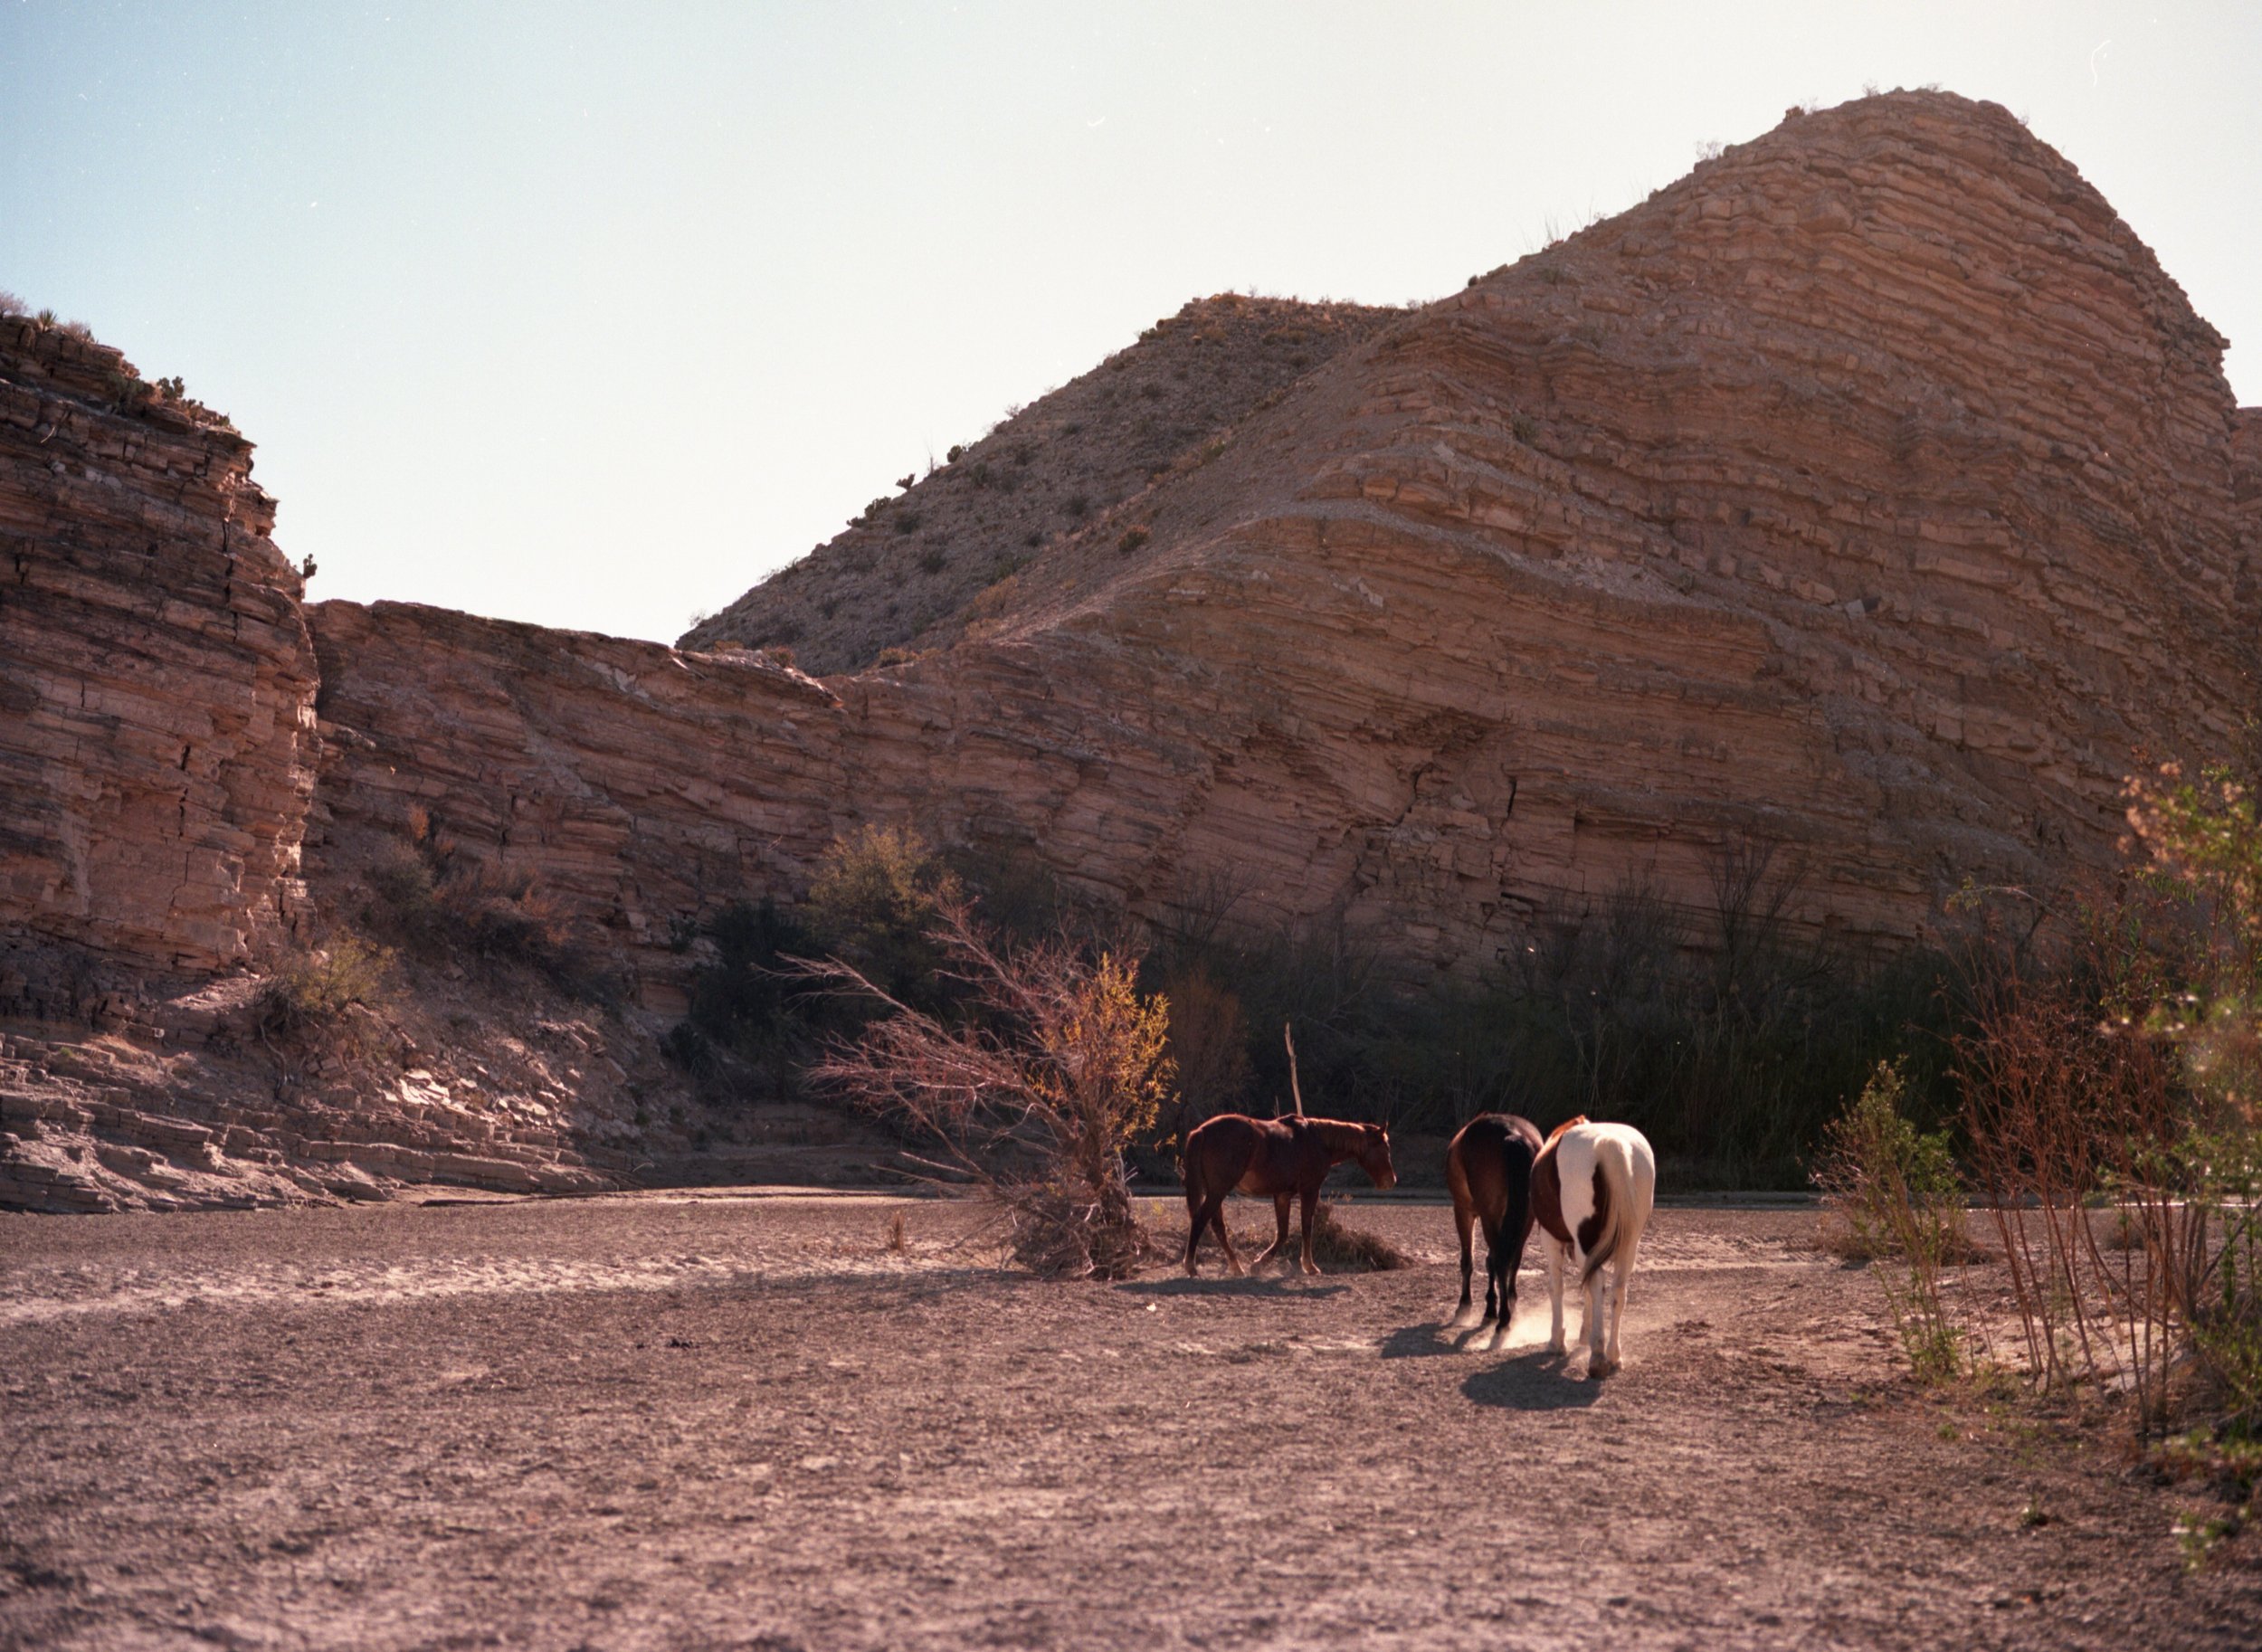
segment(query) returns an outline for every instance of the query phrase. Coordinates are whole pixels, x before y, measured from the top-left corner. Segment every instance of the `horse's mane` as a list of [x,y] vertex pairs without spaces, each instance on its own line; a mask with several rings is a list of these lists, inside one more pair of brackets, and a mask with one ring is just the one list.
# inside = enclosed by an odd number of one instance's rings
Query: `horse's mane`
[[1327,1119],[1304,1116],[1293,1121],[1314,1133],[1332,1149],[1339,1147],[1354,1151],[1364,1144],[1366,1134],[1373,1126],[1360,1122]]
[[1558,1138],[1575,1126],[1590,1122],[1587,1116],[1581,1115],[1568,1118],[1555,1127],[1547,1137],[1547,1144],[1551,1144]]

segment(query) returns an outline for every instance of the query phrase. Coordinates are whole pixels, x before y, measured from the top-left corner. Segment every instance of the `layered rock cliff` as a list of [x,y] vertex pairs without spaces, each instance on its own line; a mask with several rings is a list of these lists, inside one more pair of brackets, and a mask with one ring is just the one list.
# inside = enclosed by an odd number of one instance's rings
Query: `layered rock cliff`
[[92,972],[199,972],[243,962],[280,932],[298,873],[299,846],[312,786],[313,652],[299,603],[302,583],[271,539],[274,504],[250,479],[251,445],[215,416],[144,383],[117,350],[23,318],[0,318],[0,934],[12,960],[0,969],[0,1003],[83,992]]
[[[1102,897],[1163,916],[1207,869],[1232,868],[1250,922],[1341,921],[1377,936],[1410,971],[1472,972],[1566,908],[1635,880],[1701,914],[1725,870],[1763,851],[1799,874],[1794,921],[1876,948],[1921,942],[1963,881],[2041,887],[2115,856],[2123,777],[2158,754],[2222,750],[2254,707],[2253,527],[2234,477],[2241,441],[2215,335],[2096,191],[2001,109],[1938,94],[1896,94],[1787,120],[1628,213],[1371,333],[927,631],[946,646],[785,707],[741,663],[530,635],[398,610],[326,616],[326,692],[393,779],[530,871],[591,888],[585,913],[641,944],[698,899],[791,888],[812,845],[860,817],[911,818],[939,837],[1021,845]],[[698,680],[707,708],[655,699],[649,684]],[[480,784],[540,761],[551,782]],[[478,761],[447,757],[460,728],[480,743]],[[733,612],[757,630],[769,585]],[[556,661],[529,679],[528,648]]]

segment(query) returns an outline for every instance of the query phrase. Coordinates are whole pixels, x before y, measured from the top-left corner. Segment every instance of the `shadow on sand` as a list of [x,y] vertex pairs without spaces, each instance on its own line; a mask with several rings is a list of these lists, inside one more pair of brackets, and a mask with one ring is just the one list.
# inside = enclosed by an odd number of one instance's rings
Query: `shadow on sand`
[[1317,1297],[1336,1295],[1349,1287],[1339,1283],[1323,1283],[1300,1274],[1275,1275],[1253,1273],[1240,1277],[1223,1276],[1186,1277],[1183,1275],[1124,1282],[1116,1288],[1128,1294],[1164,1296],[1199,1296],[1280,1297]]
[[1604,1384],[1569,1374],[1570,1357],[1540,1349],[1471,1374],[1462,1384],[1463,1395],[1480,1405],[1521,1411],[1541,1411],[1585,1408],[1596,1403]]
[[[1443,1323],[1430,1322],[1402,1326],[1389,1334],[1381,1346],[1381,1357],[1390,1359],[1457,1354],[1469,1352],[1467,1345],[1474,1333],[1469,1329],[1451,1330]],[[1483,1330],[1488,1339],[1492,1330],[1488,1323]]]

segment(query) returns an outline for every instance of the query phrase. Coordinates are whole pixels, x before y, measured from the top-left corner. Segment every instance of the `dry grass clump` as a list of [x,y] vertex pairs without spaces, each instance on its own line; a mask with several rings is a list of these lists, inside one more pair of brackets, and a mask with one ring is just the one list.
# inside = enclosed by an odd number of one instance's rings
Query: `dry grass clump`
[[[1332,1202],[1322,1200],[1315,1211],[1313,1249],[1315,1264],[1326,1272],[1393,1271],[1413,1266],[1412,1258],[1375,1233],[1342,1223]],[[1246,1257],[1259,1254],[1273,1242],[1273,1230],[1269,1227],[1235,1227],[1233,1230],[1235,1245]],[[1298,1216],[1292,1210],[1288,1244],[1267,1265],[1280,1261],[1292,1267],[1299,1264],[1301,1240]]]
[[1393,1271],[1411,1266],[1411,1258],[1375,1233],[1346,1225],[1336,1218],[1333,1206],[1323,1201],[1316,1211],[1313,1241],[1315,1261],[1323,1267],[1350,1271]]

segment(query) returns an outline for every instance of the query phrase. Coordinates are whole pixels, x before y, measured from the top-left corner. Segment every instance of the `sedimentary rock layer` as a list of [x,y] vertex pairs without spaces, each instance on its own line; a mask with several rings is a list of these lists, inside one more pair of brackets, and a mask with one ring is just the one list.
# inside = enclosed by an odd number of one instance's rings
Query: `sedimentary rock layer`
[[[50,942],[146,971],[201,971],[242,961],[278,928],[297,873],[299,843],[311,790],[312,650],[299,603],[302,582],[270,539],[274,503],[249,479],[251,445],[215,417],[145,385],[117,351],[28,319],[0,318],[0,936],[21,959]],[[1,965],[0,1001],[43,990],[19,964]]]
[[1705,921],[1724,884],[1770,855],[1793,923],[1883,948],[1921,942],[1962,882],[2040,888],[2114,859],[2123,778],[2158,755],[2224,750],[2255,705],[2252,516],[2219,337],[2075,169],[1996,107],[1899,93],[1785,121],[1639,206],[1373,334],[953,616],[956,644],[906,665],[784,691],[745,658],[666,653],[384,608],[324,615],[326,703],[371,745],[336,794],[419,796],[642,946],[702,901],[791,889],[813,845],[860,817],[910,817],[941,836],[1016,841],[1132,910],[1159,916],[1227,868],[1247,921],[1347,923],[1411,968],[1468,972],[1582,902],[1639,883]]

